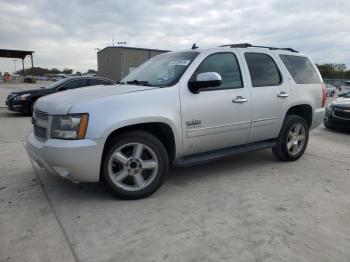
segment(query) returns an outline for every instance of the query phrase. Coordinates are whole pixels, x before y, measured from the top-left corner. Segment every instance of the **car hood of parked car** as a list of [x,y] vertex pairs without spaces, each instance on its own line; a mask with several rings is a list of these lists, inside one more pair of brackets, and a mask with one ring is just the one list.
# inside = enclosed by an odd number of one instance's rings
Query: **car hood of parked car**
[[19,95],[26,94],[43,94],[43,95],[52,93],[55,91],[51,89],[40,88],[40,89],[24,90],[20,90],[11,92],[11,94]]
[[336,100],[332,102],[333,107],[345,109],[350,109],[350,98],[340,98],[336,99]]
[[119,85],[96,86],[87,87],[64,91],[45,96],[37,100],[34,106],[34,110],[35,109],[49,113],[51,115],[67,114],[69,112],[70,108],[76,105],[88,102],[96,101],[105,98],[123,94],[128,93],[148,90],[158,88],[158,87],[135,85],[123,85]]

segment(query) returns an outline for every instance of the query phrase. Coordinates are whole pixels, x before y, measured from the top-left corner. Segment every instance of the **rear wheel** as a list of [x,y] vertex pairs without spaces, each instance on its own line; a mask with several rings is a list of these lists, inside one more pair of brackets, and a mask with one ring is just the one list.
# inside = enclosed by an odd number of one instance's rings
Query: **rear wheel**
[[169,167],[169,161],[167,152],[163,144],[156,137],[149,133],[142,131],[134,131],[119,135],[113,139],[107,149],[103,162],[103,178],[111,192],[117,197],[125,199],[138,199],[146,197],[150,195],[158,189],[163,183]]
[[294,115],[288,115],[285,120],[282,129],[276,142],[276,146],[272,150],[275,156],[279,159],[285,161],[292,161],[296,160],[302,156],[306,149],[308,143],[309,133],[309,127],[305,120],[302,117]]

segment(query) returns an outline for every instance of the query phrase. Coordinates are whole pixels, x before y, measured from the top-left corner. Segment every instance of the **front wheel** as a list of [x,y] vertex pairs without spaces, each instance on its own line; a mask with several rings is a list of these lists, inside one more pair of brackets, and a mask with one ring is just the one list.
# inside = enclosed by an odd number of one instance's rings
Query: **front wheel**
[[167,152],[164,146],[157,137],[151,134],[143,131],[134,131],[122,134],[112,139],[108,146],[103,162],[103,178],[111,192],[116,196],[123,199],[138,199],[147,197],[157,190],[163,183],[169,167],[169,161]]
[[309,127],[305,120],[302,117],[294,115],[288,115],[285,120],[281,130],[278,138],[277,138],[275,147],[272,150],[275,156],[279,159],[285,161],[294,161],[301,157],[305,151],[308,143],[309,135]]

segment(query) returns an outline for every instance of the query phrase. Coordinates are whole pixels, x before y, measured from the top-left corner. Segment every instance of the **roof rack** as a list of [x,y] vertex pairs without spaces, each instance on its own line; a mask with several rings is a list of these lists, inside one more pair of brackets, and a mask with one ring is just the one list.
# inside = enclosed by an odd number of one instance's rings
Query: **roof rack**
[[300,53],[296,50],[291,48],[280,48],[276,47],[262,46],[258,46],[247,43],[240,43],[238,44],[234,44],[222,45],[218,47],[223,47],[240,48],[246,48],[251,47],[262,48],[266,48],[270,50],[281,50],[288,51],[296,53]]

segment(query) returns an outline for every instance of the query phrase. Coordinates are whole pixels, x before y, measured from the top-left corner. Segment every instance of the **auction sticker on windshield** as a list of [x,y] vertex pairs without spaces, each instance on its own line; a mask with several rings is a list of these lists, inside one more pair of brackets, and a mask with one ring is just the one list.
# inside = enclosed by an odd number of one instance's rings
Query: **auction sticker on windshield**
[[176,65],[186,66],[192,61],[188,60],[176,60],[174,61],[170,61],[169,64],[171,66],[178,66]]

